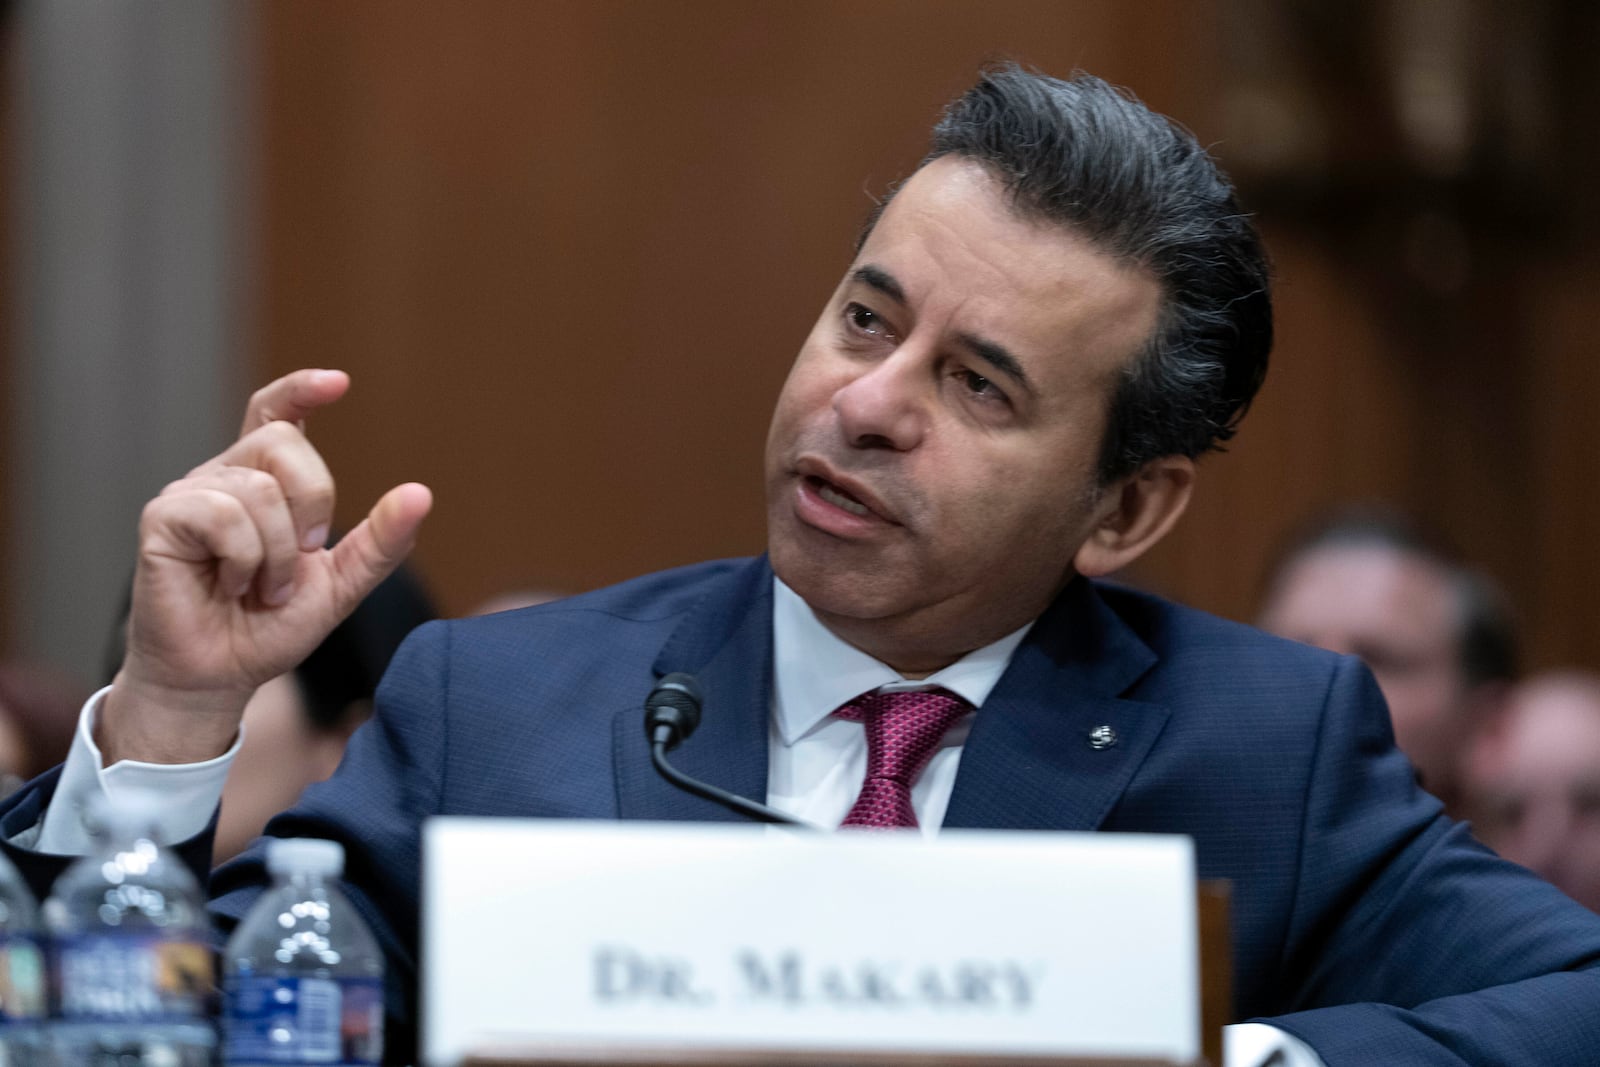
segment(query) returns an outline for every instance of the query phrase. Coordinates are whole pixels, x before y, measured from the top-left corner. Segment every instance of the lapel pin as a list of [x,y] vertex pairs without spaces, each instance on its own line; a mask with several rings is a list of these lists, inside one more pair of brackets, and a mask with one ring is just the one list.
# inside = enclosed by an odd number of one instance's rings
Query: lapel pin
[[1118,735],[1111,725],[1099,725],[1088,733],[1088,742],[1091,748],[1098,750],[1103,750],[1118,744]]

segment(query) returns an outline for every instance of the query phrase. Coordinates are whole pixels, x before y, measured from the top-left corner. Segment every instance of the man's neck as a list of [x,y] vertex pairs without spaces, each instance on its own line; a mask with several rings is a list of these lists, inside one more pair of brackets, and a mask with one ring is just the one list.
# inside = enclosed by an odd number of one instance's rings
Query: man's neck
[[773,619],[773,709],[775,721],[787,745],[805,736],[822,718],[852,698],[888,685],[938,683],[976,707],[980,707],[1008,667],[1028,631],[1027,625],[975,650],[925,679],[909,679],[878,658],[842,639],[822,623],[811,606],[778,579],[774,578]]
[[909,679],[925,678],[1029,625],[1044,613],[1073,578],[1069,572],[1055,588],[978,589],[931,603],[912,605],[897,613],[860,615],[832,611],[790,584],[785,587],[804,603],[810,615],[833,636]]
[[883,620],[864,620],[831,615],[812,606],[813,614],[822,625],[838,638],[888,666],[907,679],[922,679],[947,667],[974,651],[989,645],[1033,621],[1038,613],[999,625],[956,635],[901,631],[896,627],[884,625]]

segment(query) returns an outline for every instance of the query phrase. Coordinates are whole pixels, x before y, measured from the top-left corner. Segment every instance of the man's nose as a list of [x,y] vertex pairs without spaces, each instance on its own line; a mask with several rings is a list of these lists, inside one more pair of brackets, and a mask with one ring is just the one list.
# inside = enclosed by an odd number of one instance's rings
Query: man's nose
[[833,405],[847,443],[856,448],[882,448],[904,451],[916,448],[926,431],[929,397],[922,363],[906,344],[890,356],[869,366],[834,392]]

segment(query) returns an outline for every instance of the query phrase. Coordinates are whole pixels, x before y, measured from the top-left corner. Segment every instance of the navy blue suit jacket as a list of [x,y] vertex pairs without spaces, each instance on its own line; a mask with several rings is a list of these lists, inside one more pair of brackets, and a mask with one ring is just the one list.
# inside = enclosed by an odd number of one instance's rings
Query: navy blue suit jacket
[[[1314,1046],[1329,1064],[1572,1064],[1600,1062],[1600,919],[1522,869],[1499,860],[1442,815],[1395,747],[1382,697],[1360,663],[1287,642],[1149,596],[1076,580],[1032,629],[972,725],[944,825],[981,828],[1182,833],[1194,838],[1200,877],[1232,880],[1236,1018],[1264,1017]],[[428,624],[411,635],[386,675],[374,720],[358,732],[339,771],[268,827],[275,836],[325,836],[345,843],[349,885],[389,954],[394,1050],[408,1046],[416,986],[420,822],[432,814],[719,821],[738,817],[667,785],[650,767],[641,707],[656,679],[672,670],[696,674],[705,690],[705,722],[673,759],[686,772],[757,800],[765,799],[771,671],[771,571],[761,559],[704,564],[644,577],[610,589],[504,615]],[[213,876],[214,906],[224,929],[248,909],[265,878],[258,846]],[[47,778],[0,810],[0,831],[10,836],[36,816],[54,783]],[[56,864],[9,849],[39,885]],[[1091,747],[1088,734],[1104,724],[1116,731],[1115,746]],[[205,836],[184,846],[192,862],[205,863]]]

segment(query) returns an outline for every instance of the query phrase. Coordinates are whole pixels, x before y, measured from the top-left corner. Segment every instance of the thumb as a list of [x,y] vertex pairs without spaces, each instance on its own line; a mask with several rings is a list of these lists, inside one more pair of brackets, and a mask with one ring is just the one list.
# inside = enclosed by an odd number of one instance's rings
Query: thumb
[[420,483],[405,483],[390,490],[376,503],[363,521],[338,541],[330,551],[330,562],[335,581],[334,595],[340,617],[350,611],[403,561],[414,545],[418,528],[433,506],[432,492]]

